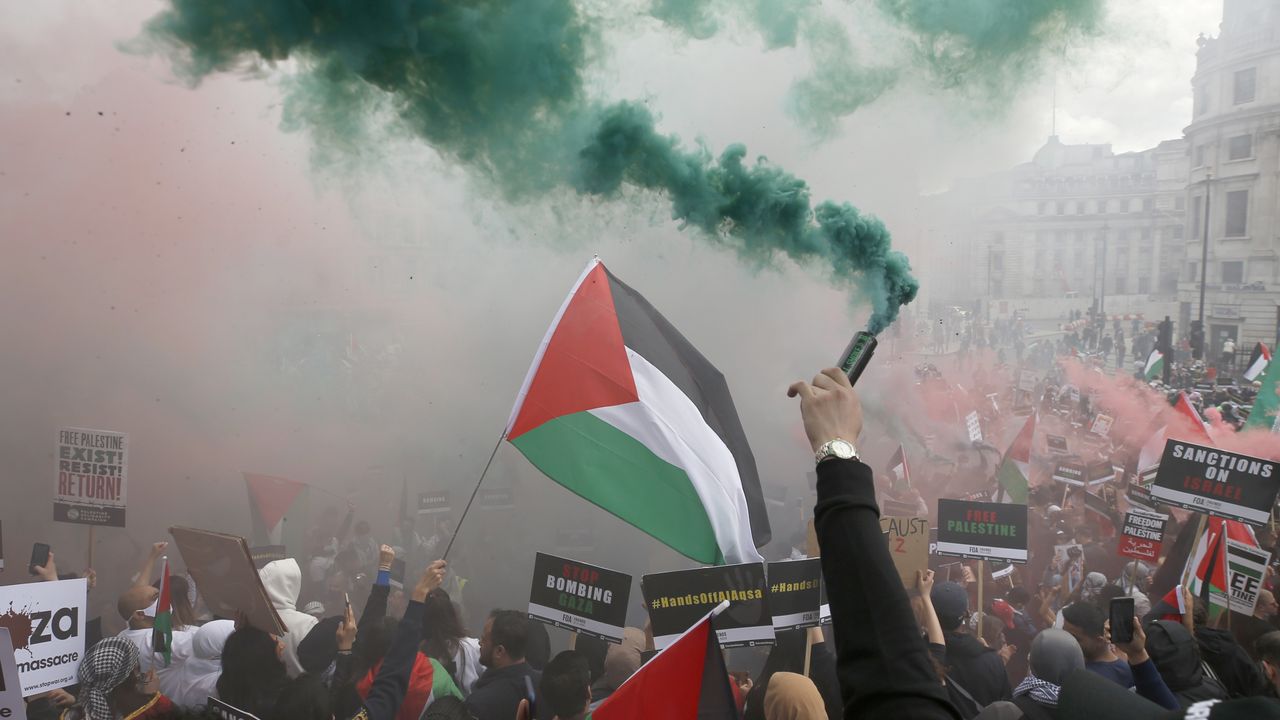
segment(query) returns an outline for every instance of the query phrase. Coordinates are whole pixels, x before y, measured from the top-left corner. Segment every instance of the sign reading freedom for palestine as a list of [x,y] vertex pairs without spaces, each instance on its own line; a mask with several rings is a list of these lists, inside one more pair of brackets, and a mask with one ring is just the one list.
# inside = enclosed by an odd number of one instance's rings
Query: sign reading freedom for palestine
[[1267,524],[1279,488],[1280,479],[1275,462],[1176,440],[1168,440],[1150,493],[1154,498],[1178,507],[1235,519],[1257,525]]
[[530,618],[559,627],[615,643],[622,643],[632,577],[627,574],[543,553],[536,553],[528,611]]
[[943,499],[938,500],[938,522],[937,555],[996,560],[1015,563],[1026,563],[1028,559],[1027,544],[1028,513],[1026,505]]

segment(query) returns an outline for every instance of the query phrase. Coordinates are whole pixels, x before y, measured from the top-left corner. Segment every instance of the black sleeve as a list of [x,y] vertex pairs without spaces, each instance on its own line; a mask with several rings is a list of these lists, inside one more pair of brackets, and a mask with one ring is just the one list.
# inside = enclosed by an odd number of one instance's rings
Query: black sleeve
[[821,554],[821,563],[832,615],[836,649],[836,665],[846,718],[888,717],[960,719],[932,667],[908,599],[881,532],[870,467],[857,461],[832,459],[819,464],[815,523]]
[[390,586],[373,584],[368,599],[358,621],[357,628],[363,628],[382,620],[386,615]]
[[364,704],[369,720],[394,720],[407,692],[412,671],[416,658],[424,611],[423,603],[414,600],[409,602],[404,615],[399,624],[396,635],[373,682]]
[[810,677],[822,697],[828,718],[840,718],[842,711],[842,704],[839,681],[836,666],[836,659],[829,649],[828,642],[814,644],[811,649],[810,672]]
[[337,656],[334,674],[331,685],[331,692],[334,716],[338,718],[349,718],[355,716],[361,709],[364,703],[356,688],[359,678],[355,676],[357,663],[353,654],[345,653]]

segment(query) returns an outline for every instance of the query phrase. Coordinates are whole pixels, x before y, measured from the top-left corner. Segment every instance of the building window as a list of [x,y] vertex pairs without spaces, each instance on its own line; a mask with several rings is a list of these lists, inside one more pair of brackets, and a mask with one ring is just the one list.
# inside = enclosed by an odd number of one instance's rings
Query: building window
[[1226,222],[1225,237],[1245,237],[1247,233],[1248,190],[1238,190],[1226,192]]
[[1242,284],[1244,280],[1244,265],[1243,261],[1225,261],[1221,263],[1221,279],[1223,284]]
[[1228,160],[1239,160],[1253,157],[1252,146],[1252,135],[1246,134],[1230,138],[1228,142]]
[[1253,101],[1255,98],[1256,82],[1256,68],[1248,68],[1234,72],[1233,96],[1233,104],[1240,104]]
[[1055,202],[1056,215],[1064,215],[1064,204],[1062,201]]
[[1176,225],[1171,227],[1171,239],[1181,241],[1184,237],[1184,227],[1180,225]]
[[1043,201],[1038,203],[1037,214],[1042,215],[1047,214],[1046,209],[1047,211],[1047,203]]
[[1142,203],[1142,212],[1151,212],[1153,208],[1154,202],[1152,198],[1148,197],[1149,198],[1143,198]]
[[1203,167],[1205,164],[1206,148],[1206,144],[1201,144],[1196,146],[1194,154],[1194,158],[1193,167]]
[[1139,277],[1137,290],[1138,294],[1149,294],[1151,291],[1151,281],[1149,277]]
[[1208,111],[1209,100],[1207,88],[1202,85],[1194,89],[1194,103],[1193,114],[1198,117]]
[[1197,196],[1192,199],[1192,213],[1189,236],[1193,238],[1199,238],[1201,234],[1202,222],[1201,224],[1202,196]]
[[1085,201],[1081,200],[1076,203],[1076,215],[1083,215],[1085,212]]
[[1194,282],[1199,279],[1199,268],[1197,262],[1187,262],[1187,281]]
[[1174,202],[1174,209],[1177,211],[1183,211],[1185,208],[1185,198],[1180,195],[1175,197]]
[[1115,286],[1114,293],[1119,294],[1125,294],[1127,291],[1127,287],[1126,278],[1122,276],[1115,278],[1114,284]]

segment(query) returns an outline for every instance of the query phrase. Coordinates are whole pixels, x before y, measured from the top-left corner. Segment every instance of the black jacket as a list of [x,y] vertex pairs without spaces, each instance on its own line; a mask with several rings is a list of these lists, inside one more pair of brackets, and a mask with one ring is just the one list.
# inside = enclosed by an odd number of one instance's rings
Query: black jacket
[[910,718],[914,720],[960,720],[929,660],[928,651],[881,532],[871,469],[859,461],[832,459],[819,464],[815,526],[821,552],[821,563],[833,620],[838,674],[845,718]]
[[1266,681],[1257,665],[1253,661],[1243,647],[1238,644],[1230,631],[1206,627],[1196,627],[1195,634],[1202,658],[1213,670],[1232,698],[1245,697],[1259,694],[1265,689]]
[[949,632],[943,634],[946,640],[948,679],[962,687],[983,707],[997,701],[1012,699],[1012,690],[1003,661],[995,650],[985,646],[970,634]]
[[1196,641],[1182,624],[1170,621],[1157,621],[1147,626],[1146,649],[1165,683],[1184,709],[1199,701],[1213,699],[1227,699],[1227,693],[1222,684],[1205,672]]
[[[466,700],[467,707],[477,720],[510,720],[514,718],[520,700],[525,698],[527,694],[524,677],[529,676],[535,690],[539,687],[540,673],[532,668],[526,661],[499,669],[493,668],[488,669],[475,681],[471,693]],[[543,707],[539,706],[539,718],[543,716]]]

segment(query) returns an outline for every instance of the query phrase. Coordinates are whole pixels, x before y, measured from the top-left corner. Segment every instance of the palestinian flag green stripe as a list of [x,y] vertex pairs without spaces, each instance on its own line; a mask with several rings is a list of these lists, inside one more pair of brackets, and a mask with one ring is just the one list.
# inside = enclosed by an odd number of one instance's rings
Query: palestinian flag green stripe
[[[661,459],[635,438],[588,412],[578,412],[550,420],[511,441],[541,471],[571,491],[655,537],[688,557],[707,563],[724,563],[714,530],[698,494],[685,471]],[[609,482],[600,483],[600,475],[607,475]],[[575,448],[571,454],[564,450],[569,447]]]

